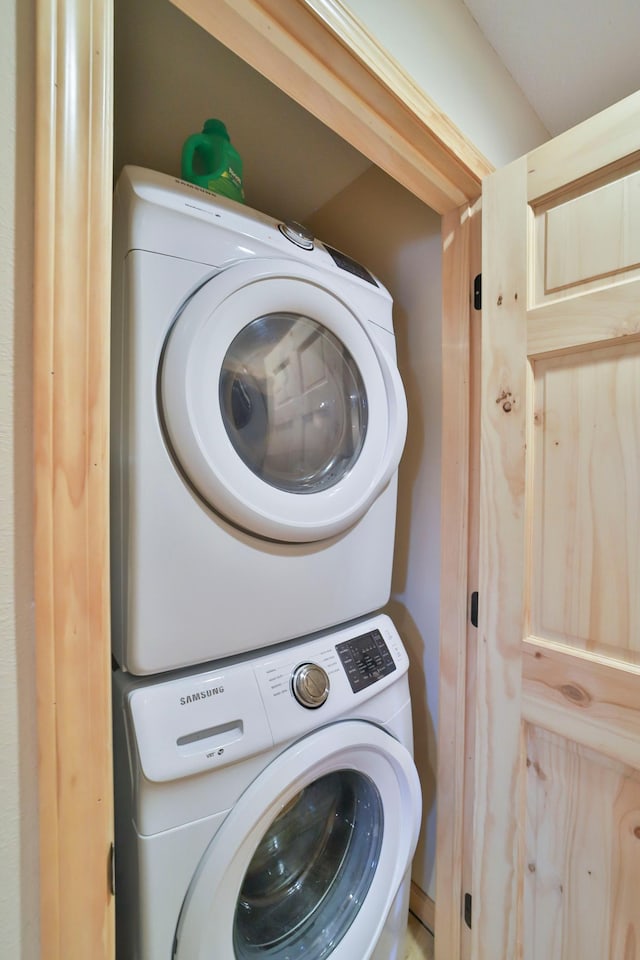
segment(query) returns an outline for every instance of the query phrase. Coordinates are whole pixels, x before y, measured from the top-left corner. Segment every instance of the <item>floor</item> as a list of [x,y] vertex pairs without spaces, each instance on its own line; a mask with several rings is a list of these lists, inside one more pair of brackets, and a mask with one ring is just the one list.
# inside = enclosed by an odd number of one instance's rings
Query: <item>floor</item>
[[434,942],[433,937],[430,932],[426,929],[414,915],[410,913],[408,929],[402,960],[433,960],[434,954]]

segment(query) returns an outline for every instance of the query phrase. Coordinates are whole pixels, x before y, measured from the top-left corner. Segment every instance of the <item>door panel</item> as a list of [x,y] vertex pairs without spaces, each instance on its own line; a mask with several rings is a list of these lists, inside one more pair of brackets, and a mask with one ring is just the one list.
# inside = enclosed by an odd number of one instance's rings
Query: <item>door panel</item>
[[634,342],[533,362],[533,465],[532,514],[533,562],[531,568],[531,633],[592,649],[598,646],[640,650],[640,540],[640,499],[640,343]]
[[603,183],[590,184],[577,193],[571,189],[555,194],[553,199],[534,206],[536,241],[536,303],[543,303],[545,298],[555,299],[561,292],[568,297],[578,286],[593,289],[604,286],[608,278],[614,277],[621,283],[629,271],[636,271],[640,265],[640,173],[632,167],[630,171],[618,170],[615,174],[607,173]]
[[[637,933],[640,868],[636,830],[640,814],[640,776],[636,770],[533,726],[527,728],[527,765],[526,782],[527,808],[524,886],[525,919],[524,960],[574,960],[578,958],[635,958],[634,929]],[[593,904],[594,909],[584,909],[587,903]]]
[[483,195],[483,327],[481,407],[480,586],[477,675],[472,954],[475,959],[574,960],[578,957],[640,960],[640,385],[640,97],[636,96],[488,178]]

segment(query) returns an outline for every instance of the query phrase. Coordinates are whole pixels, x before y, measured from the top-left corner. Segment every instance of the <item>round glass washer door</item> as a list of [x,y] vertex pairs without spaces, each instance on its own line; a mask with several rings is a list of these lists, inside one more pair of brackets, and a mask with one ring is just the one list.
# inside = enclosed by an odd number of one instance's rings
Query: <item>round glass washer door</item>
[[420,821],[421,799],[417,773],[411,756],[401,744],[375,725],[360,721],[344,721],[319,730],[285,751],[262,772],[240,798],[207,848],[187,892],[176,932],[176,960],[208,960],[213,956],[268,960],[349,960],[367,955],[378,938],[415,848]]
[[346,530],[364,514],[396,471],[406,435],[406,401],[395,363],[349,307],[320,283],[313,268],[291,261],[241,262],[217,274],[195,293],[176,320],[166,342],[159,374],[159,406],[165,437],[188,482],[208,505],[238,526],[270,539],[303,542],[324,539]]
[[355,919],[371,885],[378,863],[384,828],[382,803],[376,785],[364,774],[350,770],[340,770],[322,776],[301,789],[276,817],[260,841],[245,874],[236,907],[233,929],[234,952],[237,960],[252,960],[257,957],[285,960],[297,952],[310,960],[322,960],[344,936]]

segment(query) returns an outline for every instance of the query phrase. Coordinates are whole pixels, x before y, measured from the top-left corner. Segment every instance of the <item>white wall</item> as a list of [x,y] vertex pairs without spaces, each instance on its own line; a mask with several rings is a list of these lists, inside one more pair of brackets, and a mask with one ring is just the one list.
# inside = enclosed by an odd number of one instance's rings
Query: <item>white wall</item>
[[517,85],[487,41],[469,12],[460,0],[395,0],[392,4],[375,0],[342,0],[345,4],[440,108],[497,168],[505,164],[550,138],[548,133]]
[[31,960],[39,955],[38,892],[37,748],[35,719],[34,652],[32,601],[31,308],[33,221],[33,0],[0,0],[0,130],[0,353],[0,833],[0,957]]
[[410,684],[413,708],[415,753],[423,791],[423,825],[413,868],[413,879],[433,899],[435,895],[435,825],[436,724],[438,714],[441,421],[441,253],[440,218],[377,168],[372,168],[313,216],[311,224],[317,236],[354,256],[381,278],[394,297],[394,318],[399,364],[408,400],[408,435],[399,473],[397,527],[391,602],[388,608],[410,655]]

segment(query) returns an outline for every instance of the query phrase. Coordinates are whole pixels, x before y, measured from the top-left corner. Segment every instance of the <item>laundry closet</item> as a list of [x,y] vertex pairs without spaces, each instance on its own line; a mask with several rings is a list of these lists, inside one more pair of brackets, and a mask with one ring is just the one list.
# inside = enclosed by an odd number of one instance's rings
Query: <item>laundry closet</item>
[[387,608],[409,652],[416,764],[420,774],[424,806],[423,825],[413,868],[414,885],[431,899],[435,897],[435,792],[440,574],[441,312],[441,218],[165,0],[117,0],[115,27],[115,90],[114,177],[127,163],[179,176],[181,143],[210,117],[222,118],[243,161],[246,204],[281,220],[302,221],[318,237],[362,263],[382,280],[394,298],[394,322],[399,366],[408,402],[408,436],[399,474],[396,540],[391,600]]

